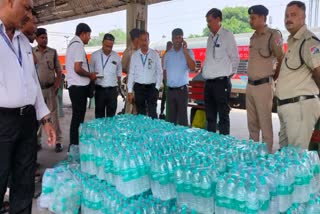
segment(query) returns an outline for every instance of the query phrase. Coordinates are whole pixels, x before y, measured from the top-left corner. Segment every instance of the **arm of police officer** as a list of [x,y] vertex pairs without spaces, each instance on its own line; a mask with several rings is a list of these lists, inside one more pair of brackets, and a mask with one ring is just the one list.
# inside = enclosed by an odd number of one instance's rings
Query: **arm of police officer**
[[167,80],[167,70],[166,72],[167,66],[167,56],[166,58],[167,54],[164,54],[162,58],[162,62],[163,74],[163,79],[165,83]]
[[281,33],[278,31],[274,31],[276,32],[273,32],[271,40],[271,48],[273,56],[276,57],[277,61],[277,62],[274,75],[273,78],[275,80],[278,78],[282,61],[284,55],[283,46],[283,39]]
[[311,70],[313,78],[319,89],[320,89],[320,42],[312,38],[313,39],[310,39],[305,42],[304,55],[305,62],[306,64]]
[[135,60],[133,59],[135,55],[133,54],[131,57],[129,69],[129,74],[127,75],[128,77],[127,83],[128,97],[128,102],[130,103],[134,103],[133,87],[134,81],[135,69],[134,62]]
[[187,44],[185,40],[183,40],[183,46],[182,44],[183,51],[187,61],[188,66],[191,71],[194,71],[195,69],[195,63],[194,56],[192,51],[192,49],[190,53],[190,51],[187,47]]
[[60,89],[62,77],[62,71],[60,62],[57,56],[57,53],[55,49],[54,61],[55,60],[54,64],[55,66],[56,80],[55,78],[54,89],[57,94],[59,87]]
[[130,60],[131,54],[128,48],[123,52],[123,55],[121,61],[122,66],[123,70],[124,73],[128,74],[128,67],[130,63]]
[[316,68],[313,70],[313,77],[320,91],[320,66]]

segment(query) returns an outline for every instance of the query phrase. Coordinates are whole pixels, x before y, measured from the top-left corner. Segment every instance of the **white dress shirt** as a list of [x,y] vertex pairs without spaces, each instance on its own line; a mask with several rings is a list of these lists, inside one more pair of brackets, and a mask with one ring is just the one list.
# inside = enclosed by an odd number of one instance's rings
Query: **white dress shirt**
[[87,71],[89,70],[88,68],[88,64],[86,59],[86,55],[84,47],[84,44],[81,39],[77,36],[76,36],[70,41],[66,54],[66,68],[67,72],[66,77],[68,84],[69,87],[73,85],[78,86],[85,86],[89,84],[91,80],[87,77],[80,76],[80,75],[76,73],[74,69],[76,61],[77,62],[82,62],[82,68]]
[[[1,67],[0,76],[0,107],[9,108],[18,108],[27,105],[32,105],[36,108],[37,119],[39,120],[50,113],[44,101],[42,93],[36,72],[33,58],[32,49],[29,41],[20,31],[16,30],[11,44],[13,45],[14,50],[17,54],[16,55],[0,34],[0,69]],[[19,43],[20,47],[22,60],[22,64],[21,66],[18,59],[19,53]],[[5,27],[0,19],[0,27],[2,31],[6,35]]]
[[207,43],[206,56],[203,69],[203,74],[204,79],[214,79],[219,77],[228,76],[232,74],[236,73],[238,66],[240,60],[239,59],[238,51],[235,39],[233,34],[227,30],[222,27],[220,27],[219,31],[214,35],[210,32]]
[[98,78],[95,83],[103,87],[114,87],[118,85],[118,77],[121,77],[122,71],[121,59],[115,51],[111,51],[111,52],[108,56],[104,54],[103,50],[101,49],[92,53],[90,63],[90,68],[91,72],[98,72],[98,75],[102,75],[105,77],[101,78]]
[[128,92],[131,93],[133,92],[133,87],[134,83],[145,84],[155,84],[156,89],[160,90],[159,89],[162,83],[163,77],[163,72],[161,64],[161,60],[159,54],[154,50],[149,48],[147,54],[143,54],[140,49],[133,53],[132,57],[131,57],[129,74],[128,79]]

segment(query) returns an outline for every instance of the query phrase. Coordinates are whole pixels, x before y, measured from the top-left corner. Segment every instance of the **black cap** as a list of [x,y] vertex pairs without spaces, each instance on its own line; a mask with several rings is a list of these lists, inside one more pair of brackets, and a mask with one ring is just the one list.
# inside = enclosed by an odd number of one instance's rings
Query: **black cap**
[[39,35],[47,34],[47,32],[45,28],[37,28],[35,35],[36,33],[36,37],[41,36]]
[[268,10],[265,6],[261,5],[255,5],[253,6],[248,9],[248,13],[249,15],[254,14],[267,16],[269,11]]
[[183,36],[183,30],[181,28],[177,28],[173,30],[172,33],[172,37],[178,36],[179,35]]

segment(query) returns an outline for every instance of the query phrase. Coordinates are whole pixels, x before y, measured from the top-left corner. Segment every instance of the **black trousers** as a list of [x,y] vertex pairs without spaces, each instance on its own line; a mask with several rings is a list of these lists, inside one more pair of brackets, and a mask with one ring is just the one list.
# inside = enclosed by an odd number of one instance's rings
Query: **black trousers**
[[186,126],[188,126],[188,117],[187,113],[188,97],[188,88],[186,85],[178,88],[168,88],[168,116],[168,121],[172,123],[181,125]]
[[231,90],[231,83],[230,78],[226,77],[221,77],[214,79],[210,80],[206,80],[205,85],[204,97],[205,101],[205,106],[207,122],[207,130],[212,132],[216,132],[217,128],[217,116],[219,113],[219,133],[225,135],[230,134],[230,120],[229,115],[230,111],[229,102]]
[[89,90],[88,86],[72,86],[70,87],[69,88],[69,95],[71,100],[72,106],[72,117],[70,127],[70,145],[75,144],[73,145],[78,145],[79,143],[79,128],[80,124],[84,122],[87,104],[87,97]]
[[33,106],[29,106],[23,110],[23,115],[20,115],[19,111],[14,111],[6,109],[0,108],[0,198],[0,206],[1,208],[7,186],[9,176],[10,174],[10,213],[16,213],[31,214],[32,204],[32,200],[34,193],[34,185],[35,167],[37,151],[37,122],[35,110]]
[[157,118],[157,102],[159,94],[159,91],[155,88],[155,84],[143,84],[135,83],[134,88],[135,98],[135,102],[137,110],[137,113],[140,114],[147,115],[154,119],[155,118]]
[[95,102],[95,117],[98,118],[108,117],[112,117],[115,115],[117,108],[117,102],[118,92],[117,87],[105,87],[105,88],[98,85],[96,85]]

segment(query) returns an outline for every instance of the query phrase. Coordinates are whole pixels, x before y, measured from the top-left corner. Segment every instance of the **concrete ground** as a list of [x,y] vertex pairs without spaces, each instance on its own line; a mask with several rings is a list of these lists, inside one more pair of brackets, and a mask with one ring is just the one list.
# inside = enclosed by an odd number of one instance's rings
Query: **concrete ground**
[[[40,172],[43,173],[45,169],[54,166],[58,162],[66,158],[66,153],[69,142],[69,130],[72,112],[71,108],[71,104],[67,90],[64,90],[64,94],[63,99],[64,107],[63,105],[64,116],[60,120],[60,124],[62,131],[64,149],[62,153],[55,153],[54,148],[49,148],[45,143],[45,137],[43,137],[42,142],[43,148],[38,154],[38,161],[41,165],[40,166]],[[231,122],[231,135],[233,135],[240,139],[247,139],[248,137],[246,111],[237,109],[232,109],[230,114]],[[277,134],[279,131],[279,127],[280,127],[277,114],[272,114],[273,123],[274,135],[276,147],[278,146],[278,138]],[[39,210],[37,207],[37,203],[35,198],[33,201],[33,214],[46,214],[51,212],[45,210]],[[86,120],[92,120],[94,117],[94,109],[87,109]],[[124,107],[124,103],[121,97],[119,95],[118,102],[118,106],[117,113]],[[41,192],[41,183],[37,183],[35,196],[38,196]],[[160,111],[160,103],[159,101],[158,110],[158,114]]]

